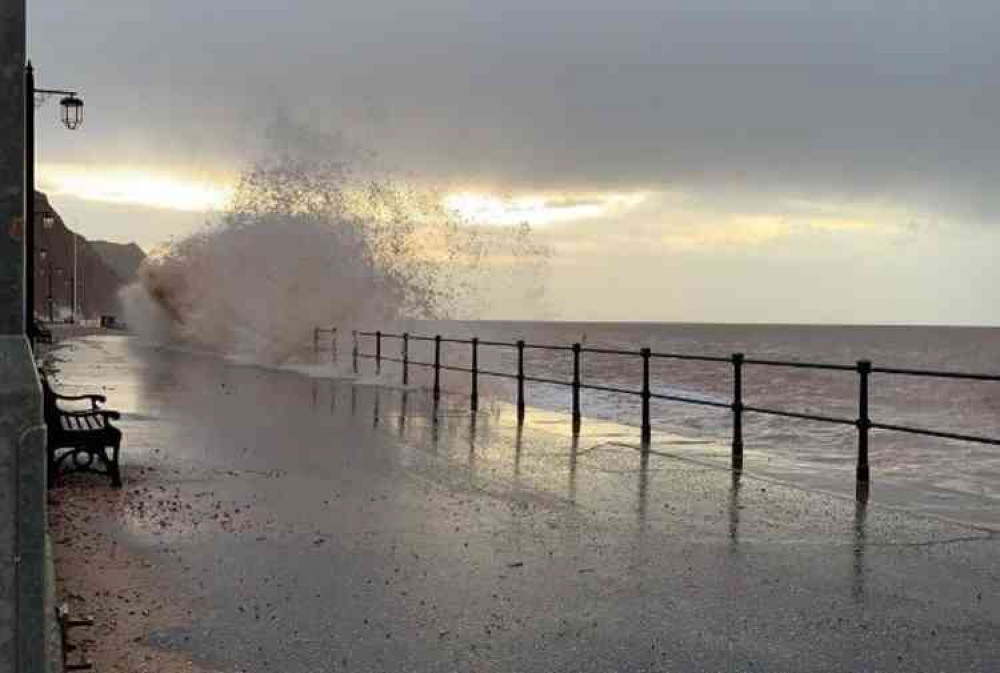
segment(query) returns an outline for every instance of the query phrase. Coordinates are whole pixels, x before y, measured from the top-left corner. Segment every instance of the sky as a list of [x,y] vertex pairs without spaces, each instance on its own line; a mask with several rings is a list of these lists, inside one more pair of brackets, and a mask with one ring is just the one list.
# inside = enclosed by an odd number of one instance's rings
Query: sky
[[[441,191],[446,202],[474,221],[504,223],[527,220],[552,251],[548,292],[551,317],[585,320],[966,324],[1000,325],[1000,219],[1000,139],[996,121],[1000,104],[1000,15],[993,0],[839,0],[835,2],[776,0],[367,0],[363,4],[304,0],[149,0],[29,1],[29,48],[39,87],[79,89],[86,103],[85,125],[73,133],[57,124],[57,101],[38,109],[38,180],[69,223],[90,238],[138,242],[146,248],[193,231],[224,204],[240,171],[265,150],[264,131],[275,116],[286,115],[323,132],[342,134],[378,155],[379,161]],[[505,306],[503,318],[534,318]]]

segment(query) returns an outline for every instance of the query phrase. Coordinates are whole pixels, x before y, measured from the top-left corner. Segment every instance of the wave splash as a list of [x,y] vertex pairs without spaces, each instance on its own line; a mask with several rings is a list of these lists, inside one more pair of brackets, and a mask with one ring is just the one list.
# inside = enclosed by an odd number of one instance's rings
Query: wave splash
[[139,284],[127,290],[124,301],[127,319],[141,335],[159,342],[175,342],[265,364],[285,364],[299,359],[316,325],[359,326],[368,327],[406,319],[476,318],[490,300],[491,291],[517,281],[524,301],[541,304],[547,250],[534,240],[529,227],[472,227],[456,213],[445,208],[439,194],[374,171],[359,172],[353,162],[339,160],[329,144],[313,142],[308,150],[286,151],[256,163],[243,173],[227,210],[201,230],[152,253],[141,268]]

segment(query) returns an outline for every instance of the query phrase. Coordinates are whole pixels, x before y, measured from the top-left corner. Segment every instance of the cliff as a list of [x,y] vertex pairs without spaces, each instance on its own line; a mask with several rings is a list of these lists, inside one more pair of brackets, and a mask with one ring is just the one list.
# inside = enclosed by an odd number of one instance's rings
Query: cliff
[[119,278],[123,282],[127,284],[137,280],[139,268],[146,256],[143,250],[136,243],[122,244],[99,240],[89,242],[90,247],[98,254],[101,259]]
[[65,320],[71,316],[74,303],[74,283],[76,288],[77,319],[95,319],[102,315],[121,315],[118,294],[120,289],[132,281],[145,255],[135,243],[125,245],[106,242],[91,242],[68,228],[59,214],[51,205],[45,194],[36,192],[35,307],[36,316],[43,319]]

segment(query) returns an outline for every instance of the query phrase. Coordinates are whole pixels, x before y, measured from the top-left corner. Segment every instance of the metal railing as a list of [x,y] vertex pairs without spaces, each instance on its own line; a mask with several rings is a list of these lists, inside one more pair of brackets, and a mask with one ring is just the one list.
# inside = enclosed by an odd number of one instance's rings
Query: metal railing
[[[581,428],[581,391],[588,390],[641,397],[641,445],[648,452],[652,434],[650,403],[654,399],[728,410],[732,418],[731,454],[733,467],[741,470],[743,463],[743,418],[747,413],[855,427],[857,432],[857,454],[856,475],[859,493],[866,492],[870,477],[869,458],[869,435],[871,430],[883,430],[937,438],[1000,446],[1000,439],[996,438],[872,421],[869,407],[872,374],[988,382],[1000,382],[1000,375],[874,366],[868,359],[849,365],[750,358],[739,352],[726,356],[714,356],[652,351],[649,347],[633,350],[587,347],[577,343],[567,346],[559,345],[529,344],[522,340],[512,342],[490,341],[477,338],[462,339],[400,333],[352,331],[352,365],[354,373],[359,374],[359,359],[374,359],[376,376],[381,374],[383,362],[400,363],[402,384],[409,385],[409,369],[415,366],[433,369],[432,395],[435,403],[441,398],[441,371],[465,373],[470,376],[470,406],[473,411],[478,409],[480,375],[516,381],[516,413],[518,425],[523,425],[525,418],[525,384],[534,383],[571,387],[572,431],[578,435]],[[857,417],[848,418],[746,405],[743,396],[743,374],[747,366],[817,370],[857,374]],[[681,395],[654,393],[650,385],[650,362],[656,359],[728,364],[732,371],[732,402],[720,402]],[[585,353],[640,358],[642,369],[639,390],[582,382],[581,359]],[[525,375],[525,350],[558,351],[572,353],[572,379],[568,381]],[[493,371],[478,367],[480,347],[516,350],[516,373]],[[441,356],[441,344],[462,344],[471,347],[470,367],[443,364]],[[433,342],[433,363],[410,359],[410,342]],[[400,341],[399,357],[393,357],[382,353],[385,340]],[[361,352],[360,338],[374,338],[375,353]],[[325,329],[317,335],[331,332]]]
[[[313,353],[318,365],[320,357],[323,352],[329,352],[331,361],[336,362],[338,358],[338,328],[334,327],[329,328],[315,327],[313,331]],[[324,340],[324,337],[328,337],[328,341]],[[328,348],[323,347],[328,343]]]

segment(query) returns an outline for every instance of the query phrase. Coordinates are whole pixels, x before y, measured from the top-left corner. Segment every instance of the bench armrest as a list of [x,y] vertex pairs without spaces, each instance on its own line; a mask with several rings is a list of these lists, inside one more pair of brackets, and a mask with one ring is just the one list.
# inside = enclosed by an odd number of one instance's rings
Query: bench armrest
[[66,416],[89,416],[100,415],[105,417],[108,419],[118,420],[121,416],[120,412],[112,410],[100,409],[96,409],[92,410],[72,411],[59,411],[60,414]]
[[74,396],[68,396],[54,393],[56,399],[69,401],[90,400],[94,408],[96,409],[98,404],[106,403],[106,398],[104,395],[96,394],[90,394]]

